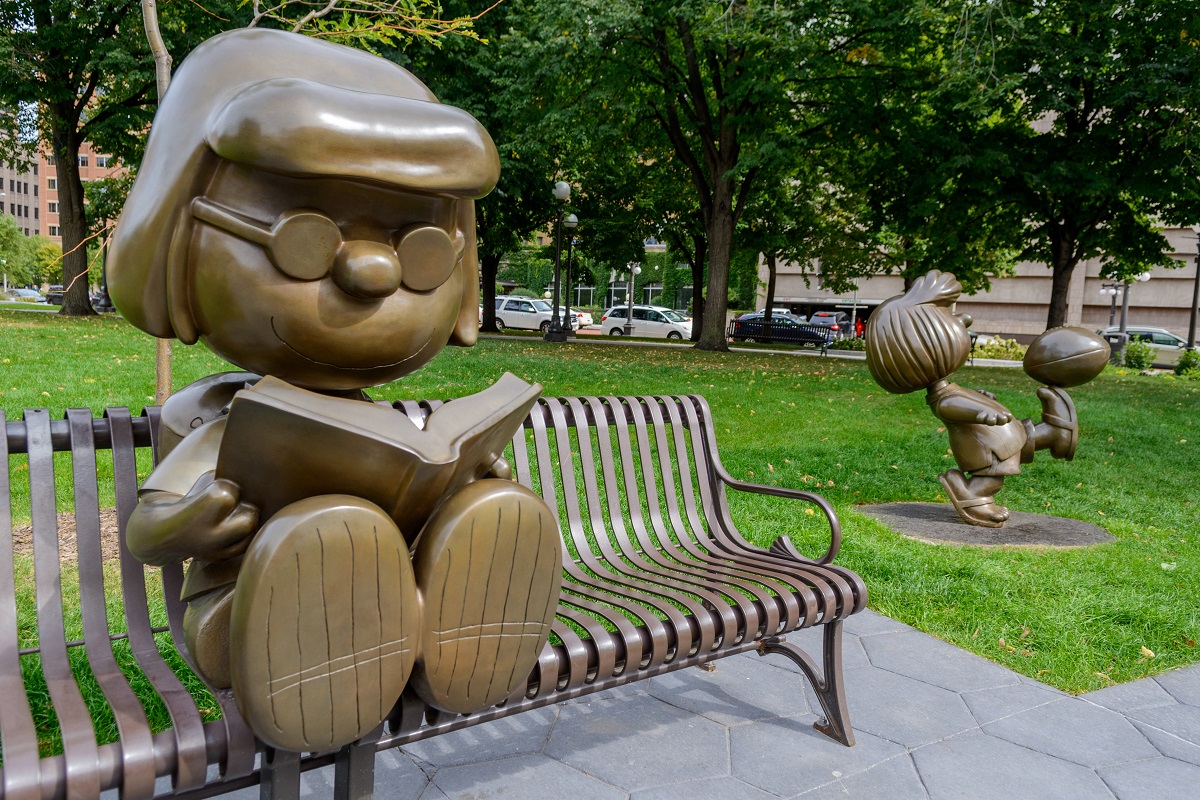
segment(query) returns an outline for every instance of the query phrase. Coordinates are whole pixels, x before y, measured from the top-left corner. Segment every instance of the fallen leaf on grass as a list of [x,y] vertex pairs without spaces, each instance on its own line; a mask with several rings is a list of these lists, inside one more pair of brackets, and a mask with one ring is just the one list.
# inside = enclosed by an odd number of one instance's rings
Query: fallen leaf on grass
[[1151,650],[1145,646],[1141,646],[1140,649],[1141,654],[1147,658],[1155,658],[1155,653]]

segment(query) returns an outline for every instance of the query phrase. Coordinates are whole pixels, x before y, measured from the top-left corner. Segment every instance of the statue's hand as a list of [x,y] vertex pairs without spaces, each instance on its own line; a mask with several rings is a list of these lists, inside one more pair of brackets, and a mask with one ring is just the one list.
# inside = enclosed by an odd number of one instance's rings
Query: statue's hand
[[245,550],[258,526],[258,508],[240,500],[240,490],[237,484],[225,479],[219,479],[210,471],[203,474],[183,496],[166,492],[146,493],[130,519],[127,534],[130,551],[144,563],[167,564],[190,558],[218,561],[238,556]]
[[1006,411],[1000,411],[989,409],[978,411],[975,422],[981,424],[992,426],[1004,425],[1013,420],[1013,415]]

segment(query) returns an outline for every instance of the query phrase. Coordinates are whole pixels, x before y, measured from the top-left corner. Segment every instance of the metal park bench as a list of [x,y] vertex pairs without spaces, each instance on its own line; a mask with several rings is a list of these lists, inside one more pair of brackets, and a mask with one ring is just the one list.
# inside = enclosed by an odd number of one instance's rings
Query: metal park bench
[[[158,423],[156,408],[137,418],[121,407],[94,419],[88,410],[73,410],[57,421],[42,409],[5,423],[0,455],[9,466],[0,479],[0,529],[29,516],[31,545],[0,540],[0,736],[3,745],[2,800],[95,799],[103,790],[120,789],[123,800],[169,795],[200,798],[260,783],[263,797],[297,797],[300,771],[335,763],[335,792],[344,800],[370,796],[377,751],[749,650],[785,655],[808,675],[826,715],[817,728],[847,745],[854,744],[843,690],[840,647],[842,620],[866,606],[865,584],[853,572],[831,565],[840,543],[839,522],[825,499],[806,492],[747,484],[730,477],[719,461],[709,408],[700,397],[564,398],[541,400],[512,444],[511,461],[518,479],[540,493],[559,514],[564,550],[564,580],[553,633],[523,691],[485,712],[463,716],[434,710],[406,691],[384,724],[364,740],[331,753],[287,753],[264,749],[244,724],[228,691],[208,695],[188,669],[181,643],[180,565],[152,570],[133,560],[124,544],[123,529],[137,501],[138,472],[148,470]],[[735,528],[726,497],[728,489],[792,498],[810,504],[828,520],[831,540],[827,552],[817,560],[801,557],[785,536],[765,550],[748,544]],[[782,639],[790,630],[823,625],[824,652],[819,661]],[[115,508],[117,557],[102,550],[102,520],[110,519]],[[419,421],[437,404],[404,402],[396,406]],[[57,512],[73,512],[76,536],[60,535]],[[61,736],[61,753],[43,752],[56,733]]]

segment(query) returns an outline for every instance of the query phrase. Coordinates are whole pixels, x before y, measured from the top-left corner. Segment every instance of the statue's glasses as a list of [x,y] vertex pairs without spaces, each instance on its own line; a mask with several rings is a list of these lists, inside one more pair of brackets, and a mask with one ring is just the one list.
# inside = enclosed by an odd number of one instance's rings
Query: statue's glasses
[[[337,224],[326,215],[309,209],[294,209],[280,214],[270,226],[245,217],[199,196],[192,201],[191,212],[196,219],[263,248],[274,265],[280,272],[296,280],[311,281],[322,279],[330,273],[345,242]],[[429,291],[443,285],[452,273],[461,254],[462,242],[458,246],[446,231],[437,226],[419,223],[403,227],[392,236],[391,243],[400,265],[401,283],[412,291]]]

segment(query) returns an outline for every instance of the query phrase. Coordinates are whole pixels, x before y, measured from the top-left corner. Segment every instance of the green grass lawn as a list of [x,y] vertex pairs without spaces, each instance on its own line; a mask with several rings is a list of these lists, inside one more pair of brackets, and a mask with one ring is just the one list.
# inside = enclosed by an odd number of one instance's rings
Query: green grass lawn
[[[1026,550],[939,546],[908,540],[854,509],[865,502],[944,501],[936,475],[952,465],[945,434],[926,408],[923,395],[892,396],[877,387],[861,361],[751,353],[713,354],[686,348],[616,347],[580,342],[552,345],[532,337],[518,341],[486,339],[473,349],[448,349],[418,374],[372,392],[376,398],[451,397],[480,390],[506,370],[543,385],[548,395],[700,393],[712,404],[723,461],[735,476],[763,483],[817,489],[832,501],[843,521],[846,537],[838,562],[858,571],[867,580],[872,608],[1050,684],[1072,692],[1086,691],[1199,661],[1200,518],[1200,382],[1106,374],[1072,391],[1081,417],[1081,439],[1074,463],[1058,462],[1041,453],[1022,475],[1009,478],[999,499],[1014,510],[1071,517],[1097,523],[1117,537],[1114,544],[1083,550]],[[57,416],[67,407],[142,406],[152,401],[154,342],[115,318],[70,319],[0,310],[0,408],[13,420],[27,407],[48,407]],[[809,525],[796,524],[796,507],[773,498],[734,497],[734,512],[746,537],[765,545],[781,532],[792,532],[809,553],[824,549]],[[968,367],[956,375],[963,385],[992,391],[1018,416],[1040,415],[1034,383],[1019,370]],[[177,347],[175,385],[230,367],[200,347]]]

